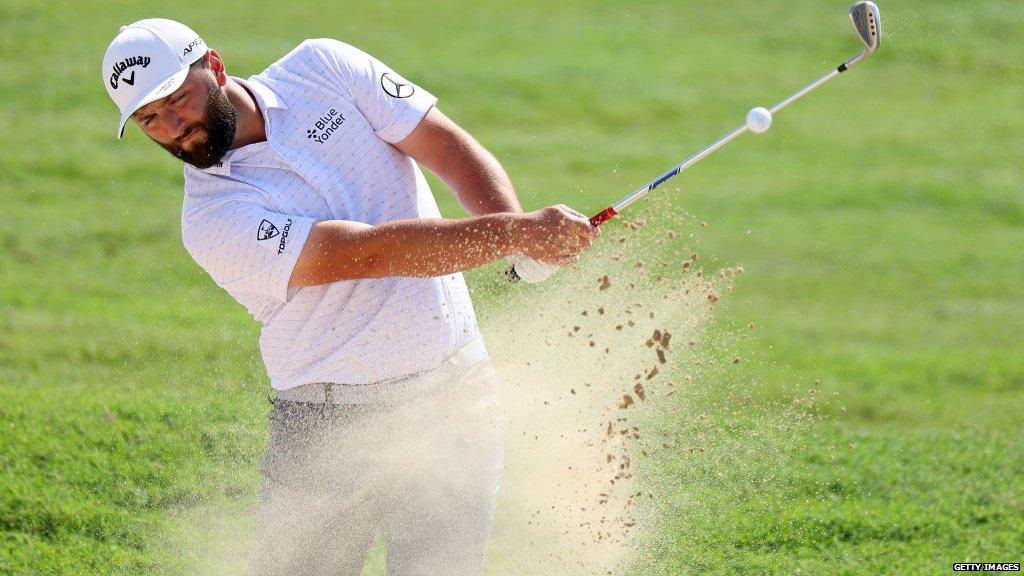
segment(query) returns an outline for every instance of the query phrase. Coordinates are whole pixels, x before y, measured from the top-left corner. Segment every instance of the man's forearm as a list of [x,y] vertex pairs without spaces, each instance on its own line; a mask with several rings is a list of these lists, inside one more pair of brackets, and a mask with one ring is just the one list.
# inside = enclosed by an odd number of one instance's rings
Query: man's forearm
[[374,226],[345,221],[325,221],[317,223],[311,231],[291,278],[291,286],[308,286],[350,279],[395,276],[428,277],[440,276],[473,268],[503,257],[513,251],[512,235],[516,217],[506,212],[460,219],[414,219],[394,221]]
[[454,156],[461,159],[446,173],[445,182],[454,192],[462,206],[471,214],[484,214],[500,212],[521,212],[522,208],[517,198],[512,183],[504,169],[495,157],[467,134],[466,139],[454,145],[464,148]]

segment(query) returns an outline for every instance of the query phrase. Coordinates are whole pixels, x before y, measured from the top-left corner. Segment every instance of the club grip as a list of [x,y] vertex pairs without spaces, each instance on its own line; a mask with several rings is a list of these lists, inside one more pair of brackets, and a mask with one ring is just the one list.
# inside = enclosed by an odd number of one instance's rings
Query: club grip
[[[614,207],[609,206],[609,207],[600,212],[589,219],[590,224],[594,226],[599,226],[615,217],[618,214]],[[509,282],[514,283],[519,282],[521,278],[513,265],[506,270],[506,276]]]
[[599,226],[615,217],[618,213],[614,208],[610,206],[594,216],[593,215],[589,220],[592,226]]

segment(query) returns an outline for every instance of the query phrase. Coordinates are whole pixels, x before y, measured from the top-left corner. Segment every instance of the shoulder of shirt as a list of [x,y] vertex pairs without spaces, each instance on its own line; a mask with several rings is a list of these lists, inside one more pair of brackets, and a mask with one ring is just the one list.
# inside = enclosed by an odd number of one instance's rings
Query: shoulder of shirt
[[220,222],[225,215],[237,210],[260,206],[259,197],[243,184],[187,166],[185,170],[185,192],[182,203],[180,222],[181,238],[188,252],[194,256],[205,246],[204,241],[210,237],[210,231],[223,226]]
[[265,74],[277,67],[287,68],[291,65],[302,62],[306,63],[313,62],[323,63],[326,56],[344,60],[364,56],[364,52],[357,48],[340,40],[329,38],[314,38],[305,40],[288,53],[269,66]]
[[211,173],[186,165],[184,171],[184,192],[182,208],[183,219],[188,219],[198,213],[210,210],[228,203],[239,202],[253,202],[254,198],[252,189],[244,183],[216,174]]
[[293,85],[307,87],[314,85],[331,88],[344,97],[352,99],[348,86],[352,70],[365,70],[368,65],[368,55],[359,49],[336,39],[324,38],[306,39],[288,53],[270,65],[262,72],[248,78],[248,81],[260,83],[274,91],[286,101]]

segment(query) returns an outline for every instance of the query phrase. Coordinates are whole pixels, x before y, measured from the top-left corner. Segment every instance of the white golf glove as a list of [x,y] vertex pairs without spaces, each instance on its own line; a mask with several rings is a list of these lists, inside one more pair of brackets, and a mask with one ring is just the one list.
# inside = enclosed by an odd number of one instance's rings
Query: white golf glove
[[[558,266],[537,261],[520,254],[511,254],[506,259],[512,266],[518,278],[528,283],[534,284],[542,282],[559,270]],[[515,281],[511,276],[510,280]]]

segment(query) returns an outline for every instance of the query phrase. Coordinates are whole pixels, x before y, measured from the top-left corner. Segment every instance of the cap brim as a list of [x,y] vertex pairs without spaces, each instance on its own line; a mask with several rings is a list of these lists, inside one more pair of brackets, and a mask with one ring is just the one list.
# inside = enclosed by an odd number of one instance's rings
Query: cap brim
[[122,138],[125,125],[135,111],[147,104],[165,97],[175,91],[182,85],[190,70],[190,65],[186,64],[183,68],[167,79],[160,82],[155,87],[139,96],[122,114],[116,134],[118,140]]

